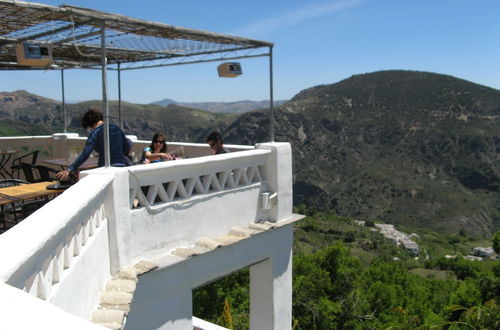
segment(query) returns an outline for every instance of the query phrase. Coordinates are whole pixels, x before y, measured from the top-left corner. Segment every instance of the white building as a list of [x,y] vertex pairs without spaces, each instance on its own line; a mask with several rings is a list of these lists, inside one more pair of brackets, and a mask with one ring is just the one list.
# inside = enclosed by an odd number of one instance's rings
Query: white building
[[[292,213],[292,179],[291,148],[289,144],[271,142],[248,146],[225,145],[233,152],[212,157],[206,144],[168,143],[171,148],[183,147],[187,159],[121,168],[104,167],[86,172],[79,182],[20,223],[0,236],[0,329],[103,329],[102,325],[117,329],[191,329],[202,326],[192,314],[192,289],[244,268],[250,267],[250,329],[291,329],[292,303],[292,257],[293,223],[302,217]],[[272,119],[272,43],[167,25],[68,5],[57,7],[21,1],[0,0],[0,67],[5,70],[53,69],[57,70],[83,68],[100,69],[102,74],[104,127],[108,125],[107,71],[208,62],[216,62],[265,56],[269,57],[270,107]],[[55,134],[50,136],[0,137],[0,150],[40,150],[39,162],[48,159],[69,157],[82,148],[85,139],[73,134]],[[135,141],[134,152],[138,156],[150,141]],[[270,141],[275,141],[271,124]],[[66,129],[66,113],[62,117]],[[235,76],[230,72],[222,76]]]
[[[376,227],[384,237],[398,245],[402,245],[405,250],[414,254],[417,255],[419,254],[419,248],[418,244],[411,239],[407,234],[399,231],[395,229],[394,225],[390,224],[375,224]],[[414,237],[415,233],[410,237]]]
[[415,255],[418,255],[419,253],[419,249],[418,244],[411,240],[407,239],[403,239],[401,242],[405,249],[407,251]]
[[484,259],[481,257],[469,255],[467,255],[462,258],[473,261],[481,261]]
[[495,254],[495,253],[492,247],[474,247],[472,253],[474,256],[485,257],[489,257]]
[[[0,306],[2,313],[0,328],[13,329],[38,328],[63,329],[90,329],[99,328],[90,321],[116,328],[125,325],[125,329],[193,329],[192,289],[241,269],[250,267],[250,321],[252,329],[291,329],[291,323],[293,222],[302,217],[292,213],[292,186],[291,149],[289,143],[262,143],[253,147],[229,145],[231,154],[201,156],[209,152],[207,145],[183,144],[187,159],[125,168],[100,168],[86,172],[80,181],[23,221],[0,236]],[[72,146],[81,145],[85,140],[72,134],[59,134],[52,136],[34,137],[0,138],[0,146],[14,148],[27,145],[55,151],[50,157],[59,157],[68,153]],[[136,141],[135,148],[143,148],[149,141]],[[182,145],[171,142],[172,149]]]

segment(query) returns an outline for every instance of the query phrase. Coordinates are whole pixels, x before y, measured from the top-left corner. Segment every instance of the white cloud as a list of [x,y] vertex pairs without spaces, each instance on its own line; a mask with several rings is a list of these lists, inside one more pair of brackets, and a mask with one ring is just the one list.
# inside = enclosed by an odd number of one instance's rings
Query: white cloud
[[355,7],[365,0],[342,0],[340,1],[334,1],[315,3],[300,7],[292,11],[282,13],[272,17],[251,23],[236,31],[234,31],[230,34],[249,36],[253,36],[265,34],[269,31],[275,31],[295,24],[301,22],[316,18],[321,16],[325,16],[345,9]]

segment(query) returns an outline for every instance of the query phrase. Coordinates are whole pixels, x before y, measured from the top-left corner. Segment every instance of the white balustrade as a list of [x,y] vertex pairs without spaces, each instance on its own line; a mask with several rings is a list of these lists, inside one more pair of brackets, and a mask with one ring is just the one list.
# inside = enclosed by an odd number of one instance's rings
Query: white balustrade
[[92,237],[100,228],[103,223],[106,224],[106,220],[103,203],[96,211],[77,228],[57,247],[54,254],[49,256],[43,263],[42,269],[27,280],[23,289],[28,292],[42,299],[46,299],[51,295],[52,287],[61,281],[64,275],[64,271],[70,268],[75,258],[81,254],[86,244],[90,241]]
[[136,166],[130,169],[130,180],[130,208],[143,207],[149,208],[154,205],[169,202],[182,201],[198,195],[203,195],[246,186],[255,183],[261,183],[264,179],[264,166],[266,162],[266,156],[271,152],[267,150],[253,150],[212,156]]
[[[105,202],[110,191],[113,176],[92,175],[85,178],[14,227],[1,235],[0,248],[2,263],[0,270],[0,279],[8,284],[24,290],[41,299],[47,300],[60,307],[77,315],[87,317],[98,301],[98,296],[104,284],[111,276],[109,266],[110,262],[107,223],[108,219]],[[86,299],[90,292],[95,295],[92,300]]]
[[[232,153],[208,156],[210,150],[206,144],[168,143],[172,150],[183,146],[186,158],[173,161],[120,168],[103,168],[82,172],[84,177],[76,184],[27,218],[0,236],[0,281],[25,291],[82,318],[89,319],[92,311],[96,308],[100,294],[108,280],[118,271],[150,256],[164,255],[176,247],[193,245],[200,237],[219,237],[227,234],[233,226],[244,227],[252,223],[265,220],[276,221],[287,220],[291,215],[291,157],[289,144],[271,143],[252,146],[230,146]],[[36,137],[0,138],[0,149],[16,149],[27,146],[53,152],[48,157],[66,157],[68,151],[83,146],[85,139],[73,134],[56,134],[52,136]],[[263,193],[276,195],[277,205],[262,209],[260,200]],[[134,149],[138,152],[149,145],[149,141],[134,141]]]

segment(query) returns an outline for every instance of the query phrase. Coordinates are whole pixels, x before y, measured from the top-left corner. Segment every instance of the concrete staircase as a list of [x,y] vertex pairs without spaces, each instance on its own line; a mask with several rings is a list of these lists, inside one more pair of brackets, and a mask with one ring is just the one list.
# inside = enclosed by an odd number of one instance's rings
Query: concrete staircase
[[[123,328],[131,305],[139,276],[158,267],[156,263],[144,260],[139,262],[132,267],[121,271],[107,283],[105,290],[100,297],[100,303],[97,310],[93,313],[92,318],[93,322],[108,328],[117,330]],[[186,247],[179,247],[170,252],[169,255],[161,257],[164,261],[169,259],[171,263],[179,262],[185,259],[200,255],[221,247],[230,245],[257,234],[276,228],[276,223],[265,222],[261,223],[252,223],[247,228],[233,227],[227,235],[215,238],[201,237],[194,246]]]
[[132,267],[121,271],[108,282],[105,289],[100,298],[100,303],[97,310],[92,314],[92,322],[96,323],[105,327],[112,329],[122,329],[124,324],[132,302],[134,292],[136,288],[136,284],[138,280],[138,276],[159,267],[155,264],[144,260],[139,262]]
[[222,246],[227,246],[235,243],[241,240],[265,231],[274,228],[275,224],[270,222],[266,222],[262,223],[251,223],[248,228],[233,227],[227,235],[221,237],[213,238],[203,237],[198,240],[194,246],[190,247],[179,247],[171,252],[172,255],[182,258],[187,258],[202,254],[210,251]]

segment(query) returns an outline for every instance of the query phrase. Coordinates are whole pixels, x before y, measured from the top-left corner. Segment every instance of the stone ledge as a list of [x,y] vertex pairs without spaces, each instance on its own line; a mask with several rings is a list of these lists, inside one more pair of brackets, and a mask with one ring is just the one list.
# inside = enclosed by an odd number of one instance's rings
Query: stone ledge
[[104,310],[100,309],[95,311],[94,311],[92,315],[92,321],[95,323],[115,323],[122,324],[123,320],[125,316],[125,312],[124,311],[114,310]]
[[135,291],[136,287],[136,282],[132,280],[118,279],[113,279],[107,283],[105,290],[108,291],[122,291],[132,293]]
[[157,268],[158,268],[158,265],[152,262],[145,260],[141,260],[132,267],[136,270],[136,274],[139,275],[141,275]]
[[132,301],[133,296],[132,294],[128,292],[116,291],[110,291],[112,292],[106,291],[101,297],[101,304],[116,305],[130,304]]
[[111,329],[118,330],[123,328],[126,316],[130,310],[131,305],[138,280],[138,276],[154,269],[159,266],[147,260],[143,260],[130,267],[119,271],[107,284],[100,298],[99,310],[94,311],[92,318],[92,322]]

